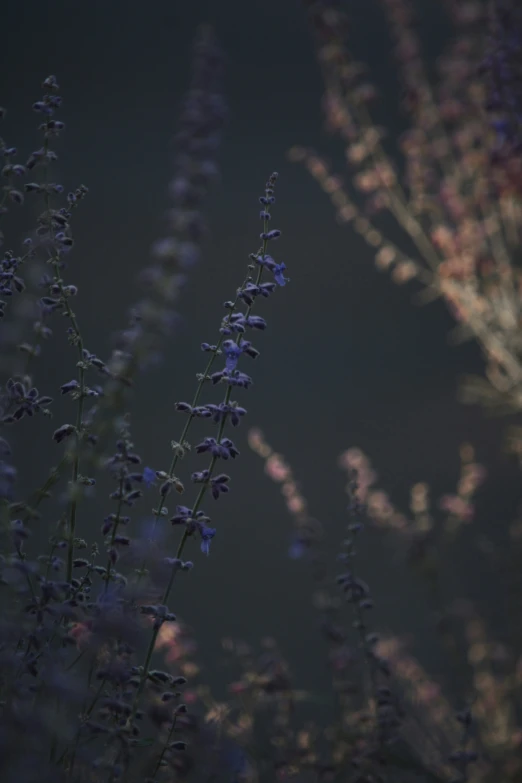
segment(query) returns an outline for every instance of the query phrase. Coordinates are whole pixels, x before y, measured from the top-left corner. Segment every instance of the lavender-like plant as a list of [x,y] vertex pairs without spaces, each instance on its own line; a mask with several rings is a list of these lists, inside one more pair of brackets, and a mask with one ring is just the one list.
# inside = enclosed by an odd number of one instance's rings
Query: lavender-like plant
[[[8,297],[27,294],[22,272],[42,259],[48,270],[40,280],[45,293],[33,303],[35,341],[21,343],[22,363],[8,357],[9,330],[3,327],[5,370],[9,373],[0,398],[1,425],[6,427],[38,414],[47,414],[53,399],[38,392],[28,367],[42,351],[40,342],[52,334],[49,324],[54,313],[65,316],[69,341],[76,354],[77,377],[63,384],[60,390],[77,404],[75,423],[57,425],[51,445],[65,443],[66,453],[43,486],[27,501],[18,500],[12,450],[6,438],[0,441],[1,594],[0,633],[0,778],[7,783],[43,783],[47,781],[157,781],[188,771],[184,730],[188,725],[187,708],[180,699],[185,677],[152,668],[161,628],[177,619],[167,606],[177,572],[190,570],[192,563],[181,559],[190,538],[197,535],[202,552],[208,555],[216,529],[201,507],[207,494],[216,499],[229,491],[230,476],[218,470],[219,461],[237,458],[240,451],[224,431],[228,422],[235,428],[247,411],[232,397],[235,389],[249,389],[253,379],[239,368],[243,355],[256,359],[259,352],[246,337],[247,330],[265,330],[266,320],[253,312],[254,303],[287,282],[284,263],[277,263],[266,251],[281,231],[269,228],[277,173],[270,175],[261,199],[262,245],[251,255],[246,277],[224,309],[218,342],[201,346],[210,355],[191,404],[178,402],[177,409],[188,416],[166,471],[143,468],[133,443],[123,390],[129,387],[136,372],[161,349],[161,338],[169,332],[183,270],[196,261],[203,224],[199,207],[215,167],[212,159],[225,113],[220,95],[221,57],[210,28],[204,28],[197,41],[194,83],[183,113],[178,143],[178,172],[171,190],[176,205],[171,214],[173,236],[154,247],[155,262],[144,275],[148,294],[132,312],[132,320],[108,364],[87,349],[70,301],[79,291],[65,279],[67,254],[73,247],[71,219],[88,188],[82,186],[67,196],[66,207],[56,203],[64,188],[48,179],[48,168],[57,158],[49,143],[65,128],[53,115],[61,104],[55,77],[44,80],[45,96],[32,107],[42,115],[43,147],[31,154],[25,167],[14,163],[16,150],[0,143],[7,161],[1,213],[5,214],[8,200],[19,206],[25,200],[13,180],[38,167],[43,170],[43,181],[25,183],[25,192],[43,198],[36,235],[24,242],[25,254],[4,253],[0,282],[5,299],[0,306],[5,325],[9,318]],[[200,417],[216,424],[216,432],[195,445],[195,452],[210,455],[207,467],[190,475],[197,491],[191,506],[178,506],[170,521],[184,529],[173,558],[157,546],[159,535],[165,547],[169,546],[162,523],[168,515],[166,500],[172,488],[182,494],[186,489],[176,474],[179,462],[190,447],[187,437],[194,421]],[[103,541],[86,542],[77,535],[77,520],[84,489],[96,485],[93,475],[101,467],[109,471],[117,484],[111,498],[115,505],[102,524]],[[30,545],[31,528],[36,521],[41,530],[49,517],[39,507],[68,466],[71,471],[65,506],[50,534],[50,552],[36,557]],[[132,522],[125,510],[133,508],[146,488],[159,482],[159,497],[153,520],[141,537],[127,534]],[[203,392],[218,385],[225,389],[222,399],[201,402]],[[87,378],[92,369],[101,373],[106,385],[88,385]],[[105,454],[107,441],[114,432],[118,441],[112,457]]]

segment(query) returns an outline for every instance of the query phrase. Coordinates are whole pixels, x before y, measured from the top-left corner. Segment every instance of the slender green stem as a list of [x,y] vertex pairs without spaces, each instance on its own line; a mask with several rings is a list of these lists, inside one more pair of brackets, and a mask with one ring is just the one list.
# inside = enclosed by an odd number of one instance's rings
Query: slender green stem
[[174,715],[170,729],[164,746],[160,754],[152,776],[152,783],[155,781],[158,772],[160,768],[166,752],[171,741],[175,728],[177,715]]
[[[115,539],[120,521],[123,502],[123,496],[124,482],[123,469],[119,482],[119,491],[117,508],[116,513],[116,518],[113,523],[110,544],[110,549],[113,548]],[[105,580],[105,585],[104,592],[106,593],[108,589],[110,580],[112,564],[110,556],[109,555],[106,569]]]

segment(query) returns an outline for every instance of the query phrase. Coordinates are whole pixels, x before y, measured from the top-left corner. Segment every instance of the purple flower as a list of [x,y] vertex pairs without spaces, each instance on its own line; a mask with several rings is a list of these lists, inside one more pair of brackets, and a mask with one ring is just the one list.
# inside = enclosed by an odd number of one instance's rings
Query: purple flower
[[227,340],[223,343],[223,347],[226,358],[226,368],[229,372],[235,369],[237,365],[240,356],[242,352],[242,348],[232,340]]
[[[285,277],[283,273],[286,268],[284,262],[277,264],[273,258],[270,255],[252,254],[251,257],[258,265],[263,266],[273,273],[276,281],[280,286],[284,286],[290,279]],[[265,296],[271,291],[265,288]]]
[[196,453],[210,452],[215,457],[219,457],[225,459],[234,458],[240,453],[229,438],[223,438],[218,444],[215,438],[207,437],[201,442],[195,448]]
[[289,278],[286,278],[283,273],[286,268],[284,261],[280,264],[276,265],[273,271],[275,280],[280,286],[284,286],[289,280]]
[[199,530],[201,538],[201,543],[200,547],[202,552],[208,556],[209,554],[210,542],[216,533],[216,529],[201,524]]
[[229,475],[223,474],[219,474],[219,475],[211,479],[211,492],[214,498],[214,499],[218,499],[220,494],[229,492],[229,488],[228,483],[230,479]]
[[58,444],[75,432],[75,427],[71,424],[64,424],[56,430],[53,434],[53,438]]
[[281,231],[277,229],[274,229],[268,232],[263,232],[260,236],[260,238],[266,241],[267,240],[275,239],[279,237],[281,235]]
[[148,489],[155,483],[156,475],[155,471],[149,467],[145,467],[143,471],[143,481]]
[[74,379],[64,384],[60,387],[61,394],[63,395],[75,390],[79,388],[79,384],[77,380]]
[[294,560],[302,558],[306,552],[306,547],[302,539],[297,538],[294,538],[289,547],[288,552],[289,557]]
[[246,414],[246,409],[235,404],[237,403],[229,404],[223,402],[218,405],[209,403],[206,407],[215,423],[219,423],[226,416],[230,416],[230,421],[233,426],[238,426],[242,416]]

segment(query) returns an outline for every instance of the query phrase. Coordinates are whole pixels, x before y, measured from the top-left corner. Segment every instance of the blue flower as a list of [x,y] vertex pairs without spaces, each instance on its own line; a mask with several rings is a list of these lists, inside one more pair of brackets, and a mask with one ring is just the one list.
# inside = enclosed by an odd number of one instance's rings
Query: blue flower
[[283,273],[286,268],[285,262],[280,263],[275,266],[273,270],[274,277],[276,281],[280,286],[284,286],[289,280],[289,278],[286,278]]
[[149,467],[145,467],[143,471],[143,481],[148,489],[155,483],[156,475],[155,471]]
[[201,537],[201,551],[208,556],[209,554],[210,540],[215,536],[216,532],[215,528],[208,527],[202,524],[199,529]]
[[227,340],[223,345],[226,358],[226,368],[229,372],[235,369],[237,365],[240,356],[242,352],[242,348],[238,345],[232,340]]
[[292,542],[289,547],[288,554],[290,558],[295,560],[300,559],[305,555],[306,551],[306,547],[303,541],[299,538],[295,538]]
[[263,240],[267,240],[276,239],[281,235],[281,231],[277,229],[273,229],[273,230],[266,232],[261,233],[260,238]]

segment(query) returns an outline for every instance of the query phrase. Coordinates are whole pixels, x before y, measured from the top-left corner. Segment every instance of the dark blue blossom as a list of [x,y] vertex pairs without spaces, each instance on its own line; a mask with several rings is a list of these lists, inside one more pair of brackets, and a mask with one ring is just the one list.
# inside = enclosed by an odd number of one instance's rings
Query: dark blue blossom
[[228,485],[230,478],[227,474],[219,474],[211,479],[211,492],[213,497],[217,500],[222,493],[228,493],[230,489]]
[[156,477],[156,471],[146,466],[143,471],[143,481],[148,489],[155,483]]
[[214,404],[210,403],[206,405],[206,408],[209,412],[214,422],[218,423],[228,416],[233,427],[234,426],[238,426],[242,417],[247,413],[246,409],[237,405],[237,403],[227,403],[223,402],[219,404]]
[[226,369],[212,374],[211,377],[212,383],[215,384],[222,382],[228,383],[231,386],[235,386],[247,389],[253,384],[252,378],[246,374],[236,370],[229,372]]
[[225,459],[234,458],[239,455],[239,452],[233,443],[229,438],[224,438],[218,443],[214,437],[207,437],[195,447],[196,453],[210,452],[213,456]]
[[200,471],[196,471],[191,474],[191,478],[194,483],[207,483],[209,479],[210,475],[210,471],[207,469]]
[[31,417],[38,412],[48,413],[47,406],[53,402],[52,398],[47,396],[39,396],[38,388],[34,387],[29,388],[27,383],[23,381],[10,378],[7,382],[4,393],[0,397],[0,418],[1,422],[7,424],[17,422],[25,416]]
[[182,505],[178,505],[176,508],[176,513],[170,520],[173,525],[178,524],[187,524],[192,518],[193,513],[192,509]]
[[277,229],[273,229],[273,230],[266,232],[261,233],[260,238],[264,240],[270,240],[278,238],[281,234],[281,231]]
[[284,286],[289,280],[289,278],[286,278],[283,273],[286,268],[285,262],[281,262],[283,263],[277,265],[274,269],[274,277],[276,281],[280,286]]
[[226,358],[226,369],[230,371],[234,370],[236,367],[240,356],[242,352],[242,348],[232,340],[226,340],[223,344],[223,348]]
[[61,394],[64,395],[76,390],[79,388],[79,384],[77,380],[75,379],[74,379],[64,384],[60,387]]
[[188,403],[184,402],[178,402],[175,406],[178,411],[185,412],[189,413],[190,415],[202,418],[210,418],[211,413],[206,406],[192,406]]
[[[226,369],[229,373],[236,368],[238,360],[242,353],[245,353],[252,358],[257,358],[259,351],[253,347],[250,341],[242,339],[237,343],[230,339],[223,342],[223,349],[226,356]],[[263,319],[258,319],[265,325],[266,325]],[[257,320],[253,323],[258,324]],[[246,320],[243,316],[243,322]],[[259,326],[256,328],[265,328]]]
[[66,438],[75,432],[75,427],[71,424],[64,424],[56,430],[53,434],[53,439],[58,443],[62,442]]
[[201,538],[201,543],[200,547],[202,552],[208,556],[209,554],[210,542],[216,534],[216,529],[202,525],[199,529],[200,534]]
[[286,268],[284,262],[277,264],[271,255],[264,254],[255,254],[250,257],[259,265],[265,267],[274,274],[275,281],[281,286],[284,286],[290,279],[285,277],[283,273]]
[[[256,284],[251,282],[246,284],[242,290],[238,292],[238,297],[244,301],[248,306],[252,305],[256,297],[260,295],[266,298],[272,293],[276,286],[271,282]],[[255,254],[252,259],[256,259]]]
[[265,319],[260,316],[254,315],[250,315],[244,318],[244,323],[251,328],[261,330],[265,330],[267,325]]

